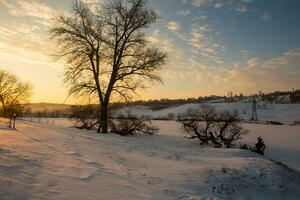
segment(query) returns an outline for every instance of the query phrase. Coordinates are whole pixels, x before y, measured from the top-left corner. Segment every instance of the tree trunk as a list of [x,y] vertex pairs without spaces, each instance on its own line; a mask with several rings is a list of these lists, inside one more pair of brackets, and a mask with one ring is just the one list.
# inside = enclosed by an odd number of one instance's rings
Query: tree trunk
[[101,133],[108,133],[108,104],[104,103],[101,106],[101,114],[100,119]]
[[[100,122],[97,130],[97,133],[100,133],[101,131],[101,125]],[[99,119],[99,121],[100,121],[100,120]]]

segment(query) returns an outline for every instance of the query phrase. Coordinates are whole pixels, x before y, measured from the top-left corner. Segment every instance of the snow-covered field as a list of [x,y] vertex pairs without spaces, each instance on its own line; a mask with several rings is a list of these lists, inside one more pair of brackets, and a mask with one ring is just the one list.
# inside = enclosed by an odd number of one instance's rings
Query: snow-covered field
[[185,200],[212,199],[300,199],[300,177],[299,173],[277,164],[254,153],[237,149],[226,149],[200,148],[196,141],[185,140],[176,135],[160,134],[152,136],[123,137],[111,134],[105,135],[100,135],[90,131],[79,130],[63,126],[53,126],[27,122],[17,122],[17,130],[0,130],[0,200],[25,200],[29,199],[58,200],[62,199],[71,200],[77,199],[94,200],[106,200],[117,199],[123,200],[158,199],[165,200],[181,199]]
[[[257,137],[261,136],[265,142],[267,147],[265,151],[265,156],[276,161],[281,162],[286,165],[299,171],[300,171],[300,126],[282,125],[275,125],[253,124],[247,124],[247,123],[243,125],[250,130],[250,133],[244,137],[240,144],[245,143],[253,145],[257,142]],[[152,123],[160,129],[158,134],[163,135],[168,135],[180,137],[184,141],[184,132],[182,131],[180,123],[175,121],[153,120]],[[62,118],[50,118],[48,119],[44,118],[40,119],[34,118],[31,120],[36,123],[42,123],[38,126],[53,126],[69,127],[74,125],[72,121]],[[26,120],[30,120],[29,118]]]

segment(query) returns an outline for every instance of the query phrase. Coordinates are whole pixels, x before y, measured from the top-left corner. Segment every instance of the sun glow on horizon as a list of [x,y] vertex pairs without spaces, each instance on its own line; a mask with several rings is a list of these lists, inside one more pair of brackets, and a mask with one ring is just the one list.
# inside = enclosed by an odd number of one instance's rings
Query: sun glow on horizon
[[[144,91],[140,91],[133,99],[138,100],[160,99],[165,98],[174,99],[216,95],[225,96],[230,91],[236,94],[250,95],[260,91],[267,92],[278,90],[291,90],[300,86],[300,30],[299,21],[300,15],[296,8],[300,6],[298,1],[282,1],[274,2],[270,0],[265,2],[236,0],[227,3],[216,0],[193,1],[169,0],[162,1],[156,0],[148,0],[149,5],[160,13],[162,19],[147,31],[147,39],[169,55],[168,61],[161,71],[161,76],[165,83],[161,85],[155,85]],[[55,43],[51,41],[48,31],[51,25],[51,18],[58,12],[69,14],[73,0],[60,1],[56,0],[11,0],[0,0],[0,68],[8,70],[17,75],[23,80],[32,84],[34,88],[33,102],[72,103],[76,102],[76,98],[68,98],[68,90],[63,81],[63,64],[53,61],[51,55],[56,49]],[[276,12],[284,6],[285,11],[281,13]],[[286,29],[282,30],[283,25]]]

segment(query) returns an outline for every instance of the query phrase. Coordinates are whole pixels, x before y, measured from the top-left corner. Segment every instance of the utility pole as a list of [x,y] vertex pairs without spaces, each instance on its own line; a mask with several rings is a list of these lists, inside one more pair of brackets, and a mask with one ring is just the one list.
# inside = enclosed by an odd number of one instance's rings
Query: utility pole
[[251,120],[253,121],[257,121],[258,120],[257,111],[257,101],[255,96],[253,96],[252,101],[252,115]]

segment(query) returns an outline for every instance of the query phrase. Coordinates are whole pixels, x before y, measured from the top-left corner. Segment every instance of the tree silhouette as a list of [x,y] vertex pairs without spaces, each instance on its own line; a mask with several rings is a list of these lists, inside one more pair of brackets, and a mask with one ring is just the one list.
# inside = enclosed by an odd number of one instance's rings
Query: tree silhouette
[[134,93],[150,84],[161,82],[159,70],[166,61],[166,54],[151,46],[147,41],[144,30],[159,19],[157,13],[152,10],[147,8],[147,0],[130,0],[126,1],[118,0],[114,0],[104,4],[100,4],[92,8],[80,1],[74,1],[73,6],[73,16],[67,16],[61,15],[55,18],[53,26],[50,31],[54,40],[56,40],[59,47],[56,57],[58,59],[62,59],[66,62],[64,76],[65,74],[65,82],[69,87],[69,94],[81,97],[87,97],[90,99],[97,99],[101,107],[100,118],[102,133],[107,133],[109,104],[112,99],[117,100],[123,100],[130,101],[133,93]]
[[20,113],[23,107],[22,108],[22,103],[26,102],[31,96],[32,94],[32,87],[29,83],[25,83],[21,81],[18,77],[5,70],[0,70],[0,102],[2,106],[2,115],[5,117],[12,119],[16,114]]

